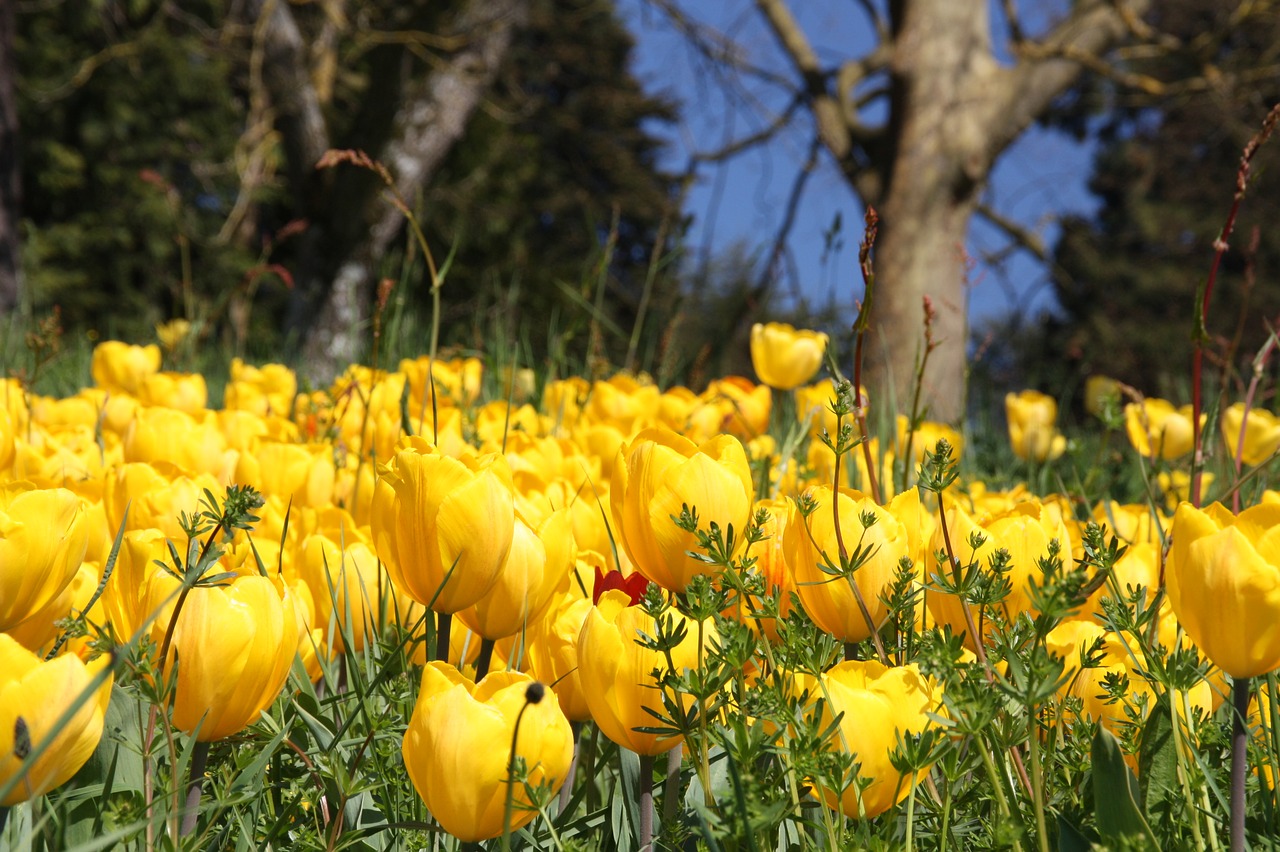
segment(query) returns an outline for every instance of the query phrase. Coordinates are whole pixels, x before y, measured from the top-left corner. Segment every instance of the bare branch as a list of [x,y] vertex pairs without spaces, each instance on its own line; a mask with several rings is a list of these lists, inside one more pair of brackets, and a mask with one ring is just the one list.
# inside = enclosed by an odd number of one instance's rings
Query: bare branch
[[819,135],[826,146],[839,161],[845,160],[851,152],[853,141],[849,126],[845,122],[840,105],[827,89],[826,76],[820,66],[817,56],[784,0],[756,0],[756,4],[782,48],[804,81],[805,90],[809,96]]
[[704,152],[695,152],[691,157],[690,168],[702,163],[714,163],[723,162],[760,145],[767,143],[790,124],[795,115],[805,103],[804,95],[798,92],[785,109],[758,131],[730,142],[717,149]]
[[1052,258],[1041,236],[1033,230],[1009,218],[982,201],[975,206],[975,212],[1005,234],[1014,246],[1030,253],[1042,262],[1047,262]]

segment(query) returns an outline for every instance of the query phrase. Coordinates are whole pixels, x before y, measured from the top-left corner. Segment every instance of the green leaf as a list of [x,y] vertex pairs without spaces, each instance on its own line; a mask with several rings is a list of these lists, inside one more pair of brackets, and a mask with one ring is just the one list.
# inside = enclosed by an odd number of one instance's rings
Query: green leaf
[[1150,848],[1158,848],[1157,841],[1138,804],[1140,793],[1137,780],[1125,763],[1119,741],[1100,724],[1092,743],[1093,781],[1096,820],[1103,840],[1113,845],[1123,845],[1123,838],[1140,837],[1148,843]]
[[1056,819],[1058,830],[1058,852],[1091,852],[1093,845],[1086,837],[1082,831],[1060,815]]
[[1177,760],[1169,693],[1165,693],[1155,702],[1141,733],[1139,757],[1139,782],[1143,809],[1148,816],[1166,813],[1178,795]]

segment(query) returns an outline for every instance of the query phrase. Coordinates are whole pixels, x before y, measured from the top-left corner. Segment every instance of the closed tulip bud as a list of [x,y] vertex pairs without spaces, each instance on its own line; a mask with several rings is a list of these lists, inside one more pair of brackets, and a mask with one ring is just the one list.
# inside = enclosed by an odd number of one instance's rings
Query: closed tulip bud
[[278,442],[261,442],[254,454],[240,454],[236,468],[236,481],[254,486],[266,496],[292,499],[294,506],[317,508],[327,506],[333,502],[336,477],[332,446],[325,444],[305,444]]
[[642,432],[620,450],[614,469],[610,498],[615,533],[636,568],[647,577],[672,592],[682,593],[691,578],[715,569],[687,555],[698,548],[696,535],[676,524],[684,506],[697,510],[699,527],[706,530],[713,521],[724,531],[731,524],[739,541],[750,517],[754,489],[745,451],[737,438],[723,434],[699,446],[678,434],[660,428]]
[[[821,794],[830,806],[838,806],[848,818],[874,818],[906,798],[912,786],[920,782],[929,771],[927,766],[913,777],[906,777],[893,766],[890,758],[902,737],[923,732],[938,725],[928,714],[943,714],[941,685],[923,675],[914,664],[891,668],[874,661],[849,661],[837,665],[821,675],[821,693],[828,700],[822,716],[824,729],[836,716],[841,716],[837,733],[830,746],[853,756],[858,764],[858,780],[842,791],[821,790]],[[860,789],[860,782],[870,784]]]
[[592,600],[579,595],[565,594],[554,599],[542,618],[529,627],[525,645],[525,659],[529,674],[541,681],[554,684],[562,709],[569,720],[575,722],[590,721],[591,715],[582,684],[578,661],[578,640],[587,616],[593,609]]
[[572,565],[575,553],[571,516],[567,509],[561,509],[548,516],[537,529],[532,529],[521,516],[515,520],[511,549],[494,587],[470,608],[459,612],[460,620],[483,638],[495,640],[514,635],[540,617]]
[[282,593],[271,579],[255,575],[240,577],[227,586],[192,588],[177,617],[172,636],[172,651],[178,659],[178,674],[173,706],[173,725],[202,741],[214,741],[233,735],[255,721],[263,710],[271,705],[282,690],[299,648],[298,618],[288,590]]
[[[1223,413],[1221,425],[1222,436],[1233,459],[1238,455],[1245,464],[1258,465],[1266,461],[1280,449],[1280,420],[1272,412],[1251,408],[1246,419],[1243,403],[1235,403]],[[1240,448],[1243,425],[1243,449]]]
[[1020,459],[1042,462],[1058,458],[1066,449],[1066,439],[1056,430],[1057,404],[1052,397],[1034,390],[1025,390],[1018,394],[1007,393],[1005,401],[1010,441],[1014,454]]
[[[893,514],[859,492],[842,491],[838,498],[841,535],[837,537],[831,490],[825,487],[813,487],[808,492],[816,501],[817,509],[806,518],[793,511],[784,535],[783,545],[802,606],[819,627],[844,642],[858,642],[871,637],[871,628],[858,603],[855,586],[877,630],[888,613],[880,595],[892,581],[901,559],[910,555],[910,543],[905,529]],[[841,568],[841,538],[848,556],[851,560],[860,549],[867,555],[849,578],[828,574],[822,569],[828,562],[836,569]]]
[[413,436],[393,458],[387,471],[377,482],[372,505],[372,531],[375,548],[398,589],[437,612],[451,614],[474,604],[493,588],[510,551],[515,521],[514,501],[506,459],[496,455],[455,459],[440,455],[427,441]]
[[1166,587],[1174,611],[1189,636],[1211,661],[1236,679],[1259,676],[1280,667],[1280,505],[1264,504],[1252,507],[1235,516],[1218,502],[1203,510],[1184,502],[1176,511],[1171,532],[1172,543],[1166,563]]
[[[1192,407],[1188,405],[1176,410],[1172,403],[1162,399],[1148,398],[1139,403],[1129,403],[1124,409],[1127,434],[1132,445],[1142,456],[1149,458],[1159,457],[1169,460],[1178,458],[1190,452],[1193,447],[1193,432]],[[1201,414],[1202,427],[1205,415]]]
[[351,651],[362,652],[376,634],[379,626],[394,620],[395,610],[384,587],[377,556],[370,545],[355,537],[354,532],[347,532],[347,539],[342,544],[323,534],[310,534],[303,542],[297,563],[299,574],[309,588],[315,607],[315,624],[329,634],[334,648],[340,652],[347,650],[347,636],[351,639]]
[[756,324],[751,329],[750,347],[753,366],[762,383],[778,390],[791,390],[809,381],[821,366],[829,338],[825,333],[808,330],[798,330],[786,323]]
[[150,375],[144,378],[138,394],[139,399],[144,405],[169,408],[197,416],[206,409],[208,398],[207,384],[202,374],[192,373],[163,372]]
[[0,487],[0,632],[12,628],[49,605],[72,581],[83,560],[88,540],[88,524],[79,498],[67,489],[36,489],[28,482],[17,482]]
[[146,377],[159,371],[161,363],[161,351],[155,344],[144,347],[126,344],[119,341],[104,341],[95,347],[92,355],[91,372],[97,386],[110,391],[126,393],[137,396]]
[[[6,786],[20,770],[27,755],[41,747],[40,755],[0,803],[0,807],[8,807],[44,794],[66,782],[85,764],[96,748],[103,733],[105,713],[111,694],[111,676],[106,676],[91,695],[84,695],[104,669],[110,665],[110,658],[105,656],[85,664],[76,654],[65,654],[45,662],[7,635],[0,632],[0,787]],[[78,709],[67,723],[58,727],[59,719],[79,701]]]
[[[653,637],[658,633],[654,619],[638,606],[630,606],[631,598],[617,589],[606,591],[586,617],[577,645],[579,673],[583,690],[592,718],[603,734],[615,743],[643,755],[658,755],[683,742],[680,735],[669,736],[640,732],[637,728],[656,726],[655,715],[666,712],[654,676],[654,669],[668,669],[667,655],[639,644],[642,635]],[[674,623],[688,628],[684,640],[670,651],[670,663],[678,671],[699,669],[698,626],[673,612]],[[709,646],[716,641],[717,633],[709,620],[703,627],[704,641]],[[691,704],[692,696],[684,696]]]
[[[529,788],[547,784],[556,790],[566,777],[573,755],[573,732],[553,693],[528,676],[517,672],[494,672],[474,685],[450,665],[434,661],[424,668],[420,692],[401,747],[410,779],[432,815],[445,830],[466,844],[502,835],[506,800],[509,788],[513,802],[510,829],[515,830],[532,820],[538,812],[530,806]],[[516,757],[523,759],[527,775],[522,782],[512,779],[512,740]]]

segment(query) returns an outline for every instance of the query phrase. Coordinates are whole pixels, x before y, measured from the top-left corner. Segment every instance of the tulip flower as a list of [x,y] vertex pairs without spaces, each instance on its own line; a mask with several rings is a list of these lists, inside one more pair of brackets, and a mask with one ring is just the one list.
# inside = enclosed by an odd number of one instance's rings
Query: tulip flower
[[[819,486],[807,492],[816,503],[817,509],[806,518],[794,511],[784,533],[783,546],[801,604],[817,626],[844,642],[858,642],[869,638],[887,616],[887,607],[881,599],[882,591],[892,582],[900,560],[910,555],[910,545],[906,530],[893,514],[859,492],[843,491],[838,495],[840,534],[838,538],[831,489]],[[841,540],[847,557],[852,560],[859,549],[867,556],[849,577],[830,574],[823,570],[826,566],[839,570],[842,566]],[[864,526],[864,518],[869,516],[875,520]]]
[[1172,544],[1166,563],[1166,586],[1172,607],[1187,634],[1211,661],[1237,680],[1261,675],[1280,667],[1280,504],[1263,504],[1246,509],[1237,517],[1217,502],[1203,511],[1186,502],[1176,510],[1171,532]]
[[145,377],[137,395],[143,405],[165,407],[198,416],[207,408],[208,395],[207,384],[202,374],[195,373],[160,372]]
[[[536,817],[526,786],[548,784],[555,790],[567,775],[573,756],[573,734],[553,692],[526,675],[516,672],[494,672],[474,685],[452,666],[436,661],[425,666],[419,695],[403,741],[403,756],[411,781],[431,813],[445,830],[466,844],[502,835],[508,790],[514,803],[509,810],[512,831]],[[525,781],[516,781],[511,777],[513,743],[515,755],[525,761]]]
[[[1176,459],[1190,452],[1193,447],[1192,407],[1188,405],[1176,410],[1171,402],[1161,399],[1147,398],[1140,403],[1129,403],[1124,409],[1127,434],[1132,445],[1142,456],[1149,458],[1160,457],[1167,460]],[[1205,415],[1201,414],[1202,426]]]
[[[85,764],[96,748],[103,733],[105,713],[111,694],[111,676],[105,676],[91,695],[83,695],[110,663],[110,657],[103,656],[86,664],[76,654],[65,654],[45,662],[6,634],[0,632],[0,788],[7,786],[21,769],[26,753],[43,746],[40,755],[0,802],[0,807],[10,807],[33,797],[42,795],[66,782]],[[67,723],[58,727],[59,719],[79,701],[79,707]],[[18,738],[24,730],[24,743]]]
[[529,673],[540,681],[554,684],[564,713],[569,720],[575,722],[590,721],[591,716],[582,684],[578,661],[578,640],[587,617],[594,607],[590,599],[568,593],[554,599],[542,618],[530,626],[526,635],[525,656]]
[[610,500],[615,534],[638,571],[672,592],[682,593],[692,577],[715,569],[687,555],[697,549],[697,536],[676,524],[684,506],[697,511],[699,527],[706,530],[713,521],[724,531],[731,524],[739,541],[750,519],[754,488],[745,451],[738,439],[723,434],[699,446],[677,434],[661,428],[643,431],[619,451],[610,488]]
[[1066,449],[1066,439],[1056,430],[1057,404],[1052,397],[1034,390],[1025,390],[1018,394],[1008,393],[1005,399],[1006,411],[1011,445],[1014,453],[1020,459],[1041,462],[1058,458]]
[[[663,703],[653,675],[654,670],[668,668],[667,655],[638,644],[642,635],[654,636],[658,633],[654,619],[638,606],[631,606],[629,596],[624,591],[610,590],[604,593],[594,608],[587,614],[577,645],[579,673],[584,695],[592,718],[602,733],[612,741],[641,755],[655,756],[681,743],[682,736],[639,732],[637,728],[656,726],[654,713],[664,713]],[[670,651],[671,662],[679,670],[699,668],[698,626],[673,613],[676,625],[684,624],[688,630],[684,640]],[[709,621],[703,628],[704,642],[711,643],[717,634]]]
[[255,453],[240,453],[236,468],[236,481],[256,487],[267,497],[291,498],[294,506],[320,508],[333,503],[336,474],[332,447],[325,444],[305,444],[265,441],[260,443]]
[[1120,400],[1120,384],[1117,380],[1104,375],[1096,374],[1088,377],[1085,382],[1084,395],[1084,407],[1087,412],[1100,417],[1109,403],[1117,407]]
[[495,584],[511,548],[515,519],[514,500],[507,461],[499,455],[454,459],[441,455],[421,437],[410,437],[392,459],[388,472],[377,481],[372,508],[372,532],[376,552],[386,565],[395,586],[421,604],[450,615],[479,601]]
[[508,557],[494,587],[472,607],[459,612],[460,620],[485,639],[495,640],[516,634],[541,616],[572,565],[575,556],[571,515],[566,508],[549,514],[535,530],[521,517],[517,517]]
[[[1244,463],[1256,466],[1266,461],[1280,449],[1280,419],[1269,411],[1251,408],[1246,419],[1243,403],[1236,403],[1223,412],[1221,424],[1222,437],[1232,458],[1239,456]],[[1240,448],[1243,425],[1243,449]]]
[[786,323],[754,324],[751,331],[750,347],[753,366],[761,382],[773,388],[784,391],[791,390],[809,381],[821,366],[829,338],[825,333],[808,330],[798,330]]
[[75,577],[85,554],[88,542],[88,523],[79,498],[66,488],[37,489],[27,481],[0,486],[0,631],[7,631],[49,605]]
[[359,539],[354,531],[345,531],[345,541],[339,542],[322,533],[310,534],[303,542],[295,560],[298,572],[309,588],[315,608],[315,624],[328,633],[332,625],[330,638],[335,649],[340,652],[347,650],[346,639],[350,637],[353,651],[360,652],[375,638],[379,626],[395,618],[395,610],[389,600],[389,588],[384,588],[385,579],[380,574],[377,556],[370,545]]
[[838,805],[849,818],[871,818],[883,813],[905,798],[912,787],[928,774],[928,766],[909,779],[893,767],[890,757],[902,736],[921,733],[938,725],[927,715],[943,713],[941,686],[924,676],[914,664],[891,668],[874,661],[847,661],[821,674],[821,693],[826,699],[823,728],[839,715],[838,732],[831,746],[853,756],[858,763],[858,778],[839,792],[823,788],[820,793],[830,806]]
[[228,586],[192,587],[172,630],[172,648],[178,660],[178,674],[173,706],[173,725],[206,743],[232,736],[256,720],[262,711],[271,705],[283,688],[299,646],[298,620],[289,591],[281,592],[271,579],[255,575],[239,577]]
[[945,424],[931,421],[923,421],[911,432],[909,418],[904,415],[898,415],[896,419],[896,431],[897,441],[895,455],[900,460],[906,452],[909,440],[913,464],[917,465],[923,462],[926,456],[934,452],[938,441],[945,438],[951,446],[953,460],[958,460],[964,447],[964,436],[953,428]]
[[105,341],[98,344],[92,353],[91,372],[97,386],[110,391],[121,392],[136,396],[141,389],[145,377],[159,371],[161,364],[161,351],[155,344],[144,347],[131,345],[118,341]]

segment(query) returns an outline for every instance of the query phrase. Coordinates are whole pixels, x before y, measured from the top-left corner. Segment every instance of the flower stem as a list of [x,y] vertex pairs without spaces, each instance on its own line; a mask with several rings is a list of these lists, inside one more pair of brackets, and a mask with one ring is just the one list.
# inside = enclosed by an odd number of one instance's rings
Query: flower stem
[[558,809],[559,813],[563,813],[571,797],[577,768],[581,757],[582,745],[582,732],[583,722],[573,721],[571,725],[574,745],[573,756],[559,794]]
[[1043,797],[1043,783],[1039,744],[1038,715],[1034,712],[1029,712],[1029,750],[1031,791],[1036,819],[1040,852],[1049,852],[1050,846]]
[[187,793],[180,835],[184,837],[191,835],[196,829],[202,792],[202,784],[209,751],[210,743],[198,740],[193,749],[189,768]]
[[480,645],[479,655],[477,661],[475,679],[477,683],[485,677],[489,671],[495,646],[495,641],[487,638],[482,638]]
[[654,759],[652,755],[643,755],[639,756],[639,783],[638,798],[639,820],[639,852],[651,852],[653,845],[653,819],[654,815],[653,792],[653,769]]
[[663,821],[667,822],[677,818],[680,799],[680,769],[682,761],[683,743],[677,743],[672,749],[667,752],[667,774],[664,786],[663,797]]
[[450,649],[450,631],[452,619],[451,613],[438,613],[435,656],[436,660],[448,662]]
[[1233,681],[1233,701],[1234,709],[1233,718],[1230,809],[1231,807],[1231,852],[1243,852],[1245,845],[1245,784],[1247,773],[1247,719],[1251,687],[1251,678],[1238,678]]

